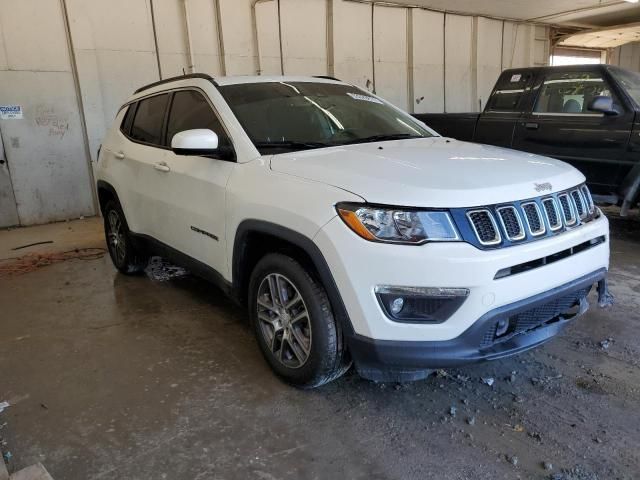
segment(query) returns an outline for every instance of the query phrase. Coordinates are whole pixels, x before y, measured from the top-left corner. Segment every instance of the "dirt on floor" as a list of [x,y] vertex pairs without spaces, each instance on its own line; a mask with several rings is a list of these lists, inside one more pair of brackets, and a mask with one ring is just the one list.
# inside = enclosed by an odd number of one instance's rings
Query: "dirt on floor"
[[610,284],[617,303],[609,310],[599,310],[591,296],[592,309],[555,340],[538,349],[516,357],[437,373],[423,381],[406,384],[376,384],[360,379],[353,370],[338,381],[313,391],[295,390],[276,379],[262,359],[247,324],[247,315],[210,285],[156,259],[144,276],[126,277],[116,273],[107,257],[61,262],[29,273],[0,279],[0,400],[10,403],[0,414],[0,447],[12,471],[41,461],[56,480],[119,479],[438,479],[553,479],[561,480],[640,479],[640,217],[617,218],[613,210]]

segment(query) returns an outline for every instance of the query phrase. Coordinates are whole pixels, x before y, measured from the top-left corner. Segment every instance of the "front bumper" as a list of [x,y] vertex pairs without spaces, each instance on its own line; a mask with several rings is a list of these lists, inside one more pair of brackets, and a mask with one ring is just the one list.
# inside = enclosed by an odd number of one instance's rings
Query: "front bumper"
[[[506,357],[528,350],[542,344],[561,332],[568,323],[585,312],[588,307],[586,298],[593,285],[598,283],[600,299],[607,297],[606,284],[606,269],[602,268],[571,282],[534,296],[490,311],[477,320],[471,327],[454,339],[443,341],[408,341],[376,340],[353,333],[348,339],[349,349],[359,374],[364,377],[376,381],[412,381],[426,377],[432,369],[449,367]],[[511,332],[496,338],[496,324],[502,320],[513,324]]]

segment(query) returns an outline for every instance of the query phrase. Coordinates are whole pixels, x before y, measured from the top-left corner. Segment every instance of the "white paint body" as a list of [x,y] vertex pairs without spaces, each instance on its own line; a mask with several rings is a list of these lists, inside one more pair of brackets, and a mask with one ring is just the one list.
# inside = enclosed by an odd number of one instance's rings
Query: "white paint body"
[[[358,236],[337,217],[335,206],[338,202],[364,202],[402,206],[449,208],[479,206],[539,197],[535,183],[551,183],[555,193],[584,183],[584,176],[569,165],[556,160],[500,148],[466,143],[440,137],[325,148],[261,157],[214,85],[206,80],[191,79],[151,88],[132,98],[138,98],[169,89],[188,87],[200,88],[211,100],[234,144],[237,162],[192,156],[177,156],[171,151],[132,143],[118,130],[124,113],[120,112],[103,145],[96,176],[115,187],[131,230],[154,238],[216,269],[227,281],[232,282],[232,257],[236,231],[242,221],[256,218],[293,230],[315,242],[324,257],[337,284],[356,334],[380,340],[447,340],[457,337],[486,312],[558,287],[601,268],[609,268],[608,222],[604,216],[556,236],[503,249],[481,250],[465,242],[435,243],[413,246],[373,243]],[[460,287],[470,289],[469,298],[450,319],[440,324],[402,324],[387,319],[374,295],[375,285],[430,287]],[[494,281],[497,270],[551,255],[599,236],[606,236],[606,242],[552,264]],[[218,78],[218,84],[284,80],[280,77]],[[218,237],[216,242],[188,228],[194,224]],[[332,82],[300,77],[283,77],[287,81]],[[162,161],[171,170],[159,172],[152,166]]]

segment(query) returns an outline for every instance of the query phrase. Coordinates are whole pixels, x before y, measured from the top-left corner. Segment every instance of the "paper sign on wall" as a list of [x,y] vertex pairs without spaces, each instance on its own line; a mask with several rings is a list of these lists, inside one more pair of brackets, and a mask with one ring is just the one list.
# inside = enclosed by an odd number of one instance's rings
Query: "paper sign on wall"
[[0,119],[6,120],[9,119],[23,119],[23,111],[21,105],[0,105]]

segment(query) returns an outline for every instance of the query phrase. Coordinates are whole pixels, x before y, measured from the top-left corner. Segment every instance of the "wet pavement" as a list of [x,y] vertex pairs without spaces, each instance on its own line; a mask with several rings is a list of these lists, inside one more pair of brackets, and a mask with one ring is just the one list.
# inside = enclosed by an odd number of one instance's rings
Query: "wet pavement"
[[27,274],[0,279],[0,400],[11,403],[0,415],[0,450],[11,455],[10,471],[41,461],[56,480],[119,479],[417,479],[632,479],[640,477],[640,218],[613,218],[611,288],[618,302],[609,310],[592,309],[556,339],[539,349],[509,359],[437,373],[426,380],[408,384],[375,384],[361,379],[352,371],[339,380],[314,391],[298,391],[276,380],[261,357],[247,324],[247,316],[211,285],[157,262],[148,276],[126,277],[116,273],[108,258],[66,261]]

